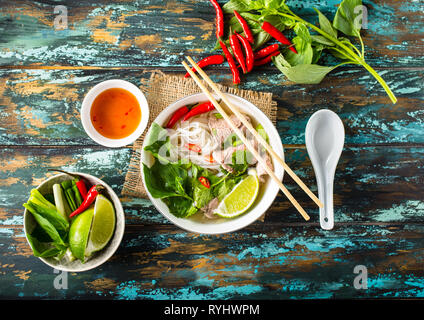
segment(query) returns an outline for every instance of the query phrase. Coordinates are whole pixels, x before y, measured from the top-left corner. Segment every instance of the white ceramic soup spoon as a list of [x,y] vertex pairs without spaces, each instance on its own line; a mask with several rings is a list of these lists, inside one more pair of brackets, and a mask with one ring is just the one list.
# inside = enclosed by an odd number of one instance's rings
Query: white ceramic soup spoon
[[325,205],[320,210],[320,224],[323,229],[327,230],[331,230],[334,225],[333,196],[333,187],[335,171],[344,145],[345,133],[343,123],[336,113],[326,109],[323,109],[316,112],[312,115],[307,124],[305,132],[305,141],[307,150],[315,172],[317,182],[319,199]]

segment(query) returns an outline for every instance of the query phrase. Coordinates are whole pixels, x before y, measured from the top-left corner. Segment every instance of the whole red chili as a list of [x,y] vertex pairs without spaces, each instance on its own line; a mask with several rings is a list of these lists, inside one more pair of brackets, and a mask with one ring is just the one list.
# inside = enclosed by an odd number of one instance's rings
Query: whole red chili
[[198,178],[199,182],[205,187],[209,189],[210,187],[210,183],[209,179],[205,178],[207,177],[202,176]]
[[189,110],[187,106],[184,106],[176,110],[168,122],[166,126],[166,128],[173,128],[174,126],[177,122],[179,120],[185,115],[189,112]]
[[281,32],[271,24],[270,23],[265,21],[262,25],[261,28],[269,34],[274,38],[283,44],[287,45],[291,51],[292,51],[297,54],[297,52],[296,50],[290,41],[284,36],[282,32]]
[[86,197],[82,203],[75,211],[71,213],[69,217],[71,218],[85,211],[95,200],[97,196],[100,192],[104,190],[104,187],[100,185],[93,185],[88,192]]
[[254,63],[254,54],[251,46],[249,41],[244,37],[237,33],[235,33],[239,39],[242,44],[244,48],[245,54],[245,59],[247,72],[249,72],[253,69]]
[[240,79],[240,75],[235,62],[232,55],[230,53],[224,42],[223,43],[220,39],[219,43],[224,53],[230,67],[233,77],[233,83],[235,84],[239,84],[241,80]]
[[189,119],[194,116],[208,112],[215,109],[214,105],[209,101],[206,102],[201,104],[197,106],[192,109],[184,116],[183,121],[185,121]]
[[[224,57],[221,55],[211,55],[213,56],[209,56],[201,60],[197,63],[198,66],[203,69],[205,67],[210,65],[221,64],[224,62]],[[185,74],[185,78],[191,77],[190,76],[190,74],[188,72]],[[196,72],[196,70],[193,66],[192,71],[195,72]]]
[[224,33],[224,17],[222,9],[218,3],[217,0],[210,0],[210,1],[214,7],[216,12],[216,35],[217,39],[223,37]]
[[247,23],[241,15],[235,10],[234,9],[234,14],[242,27],[244,34],[245,38],[252,44],[254,43],[254,38],[252,33]]
[[274,52],[280,49],[278,44],[274,44],[269,46],[268,46],[254,53],[254,59],[257,60],[258,60],[269,55]]
[[247,71],[245,61],[240,43],[240,42],[236,34],[231,34],[229,40],[230,40],[230,44],[234,55],[237,61],[240,65],[243,71],[243,73],[246,73]]
[[281,54],[279,53],[281,52],[277,51],[270,54],[270,55],[266,57],[259,60],[255,60],[254,65],[254,66],[258,66],[263,65],[269,63],[272,59],[272,57]]

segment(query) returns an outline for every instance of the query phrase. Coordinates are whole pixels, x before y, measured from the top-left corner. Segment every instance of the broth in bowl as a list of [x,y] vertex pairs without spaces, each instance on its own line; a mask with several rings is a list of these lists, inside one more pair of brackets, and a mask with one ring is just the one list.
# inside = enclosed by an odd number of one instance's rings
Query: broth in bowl
[[[148,196],[159,212],[176,225],[188,231],[209,234],[218,234],[234,231],[244,227],[258,219],[269,207],[278,193],[279,186],[265,174],[237,136],[227,127],[224,119],[216,110],[205,107],[200,115],[193,111],[208,100],[204,94],[195,94],[181,99],[164,109],[154,120],[144,141],[141,153],[141,175]],[[238,96],[227,94],[229,99],[255,128],[269,138],[269,144],[280,157],[284,158],[283,147],[278,132],[267,116],[253,104]],[[274,162],[263,148],[257,149],[263,159],[267,158],[267,163],[274,167],[274,173],[279,179],[283,178],[283,168]],[[259,148],[257,143],[251,140],[243,125],[239,124],[239,129],[245,132],[244,136],[254,144],[255,148]],[[194,117],[188,117],[189,113],[196,113]],[[178,115],[179,119],[175,122],[174,115]]]

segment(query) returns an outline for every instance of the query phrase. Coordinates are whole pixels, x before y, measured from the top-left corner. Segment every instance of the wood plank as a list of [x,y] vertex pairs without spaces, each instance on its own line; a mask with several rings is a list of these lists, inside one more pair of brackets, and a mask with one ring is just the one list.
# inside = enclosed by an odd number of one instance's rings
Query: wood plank
[[[304,144],[304,130],[309,117],[316,111],[322,108],[328,108],[338,113],[346,126],[346,144],[424,144],[424,132],[422,128],[424,117],[421,106],[423,102],[423,71],[411,70],[407,69],[381,72],[393,89],[399,100],[396,106],[392,104],[384,91],[365,70],[341,69],[332,73],[319,85],[294,85],[284,80],[283,75],[278,72],[257,72],[247,75],[246,80],[240,87],[244,89],[272,92],[278,104],[278,128],[284,145]],[[123,70],[0,70],[0,118],[2,122],[0,140],[0,145],[92,145],[96,144],[86,135],[81,125],[79,111],[84,96],[95,84],[108,79],[120,78],[139,85],[141,80],[151,76],[148,70],[125,69]],[[226,68],[224,72],[211,68],[208,72],[216,82],[231,86],[231,76]],[[170,73],[175,70],[165,69]]]
[[[422,223],[424,218],[424,193],[423,186],[424,168],[423,163],[424,147],[381,147],[364,147],[346,148],[343,153],[336,173],[334,190],[335,220],[336,228],[343,228],[344,224],[373,223]],[[74,146],[76,147],[63,147],[3,148],[0,153],[0,227],[20,227],[23,223],[23,204],[27,199],[31,190],[53,173],[46,171],[50,167],[61,168],[68,171],[86,172],[102,179],[107,183],[120,195],[132,150],[128,148],[114,149]],[[300,218],[296,210],[286,199],[283,194],[279,194],[265,216],[264,222],[258,221],[252,225],[255,229],[273,225],[288,226],[304,225],[314,227],[319,226],[318,209],[303,191],[293,182],[289,176],[285,176],[283,182],[310,215],[312,220],[306,223]],[[125,212],[127,225],[166,225],[170,224],[151,204],[150,200],[121,197]],[[315,176],[305,148],[287,148],[285,152],[286,162],[313,191],[317,194]]]
[[[85,272],[68,274],[68,288],[60,290],[54,288],[55,272],[33,256],[21,229],[11,228],[0,228],[0,269],[2,287],[8,289],[1,293],[2,298],[85,299],[251,299],[372,298],[412,298],[423,297],[422,284],[424,280],[423,260],[424,238],[424,225],[402,224],[396,226],[356,225],[339,228],[330,232],[305,226],[287,227],[267,225],[262,228],[250,228],[230,234],[218,236],[201,236],[181,231],[172,226],[147,226],[127,227],[121,246],[111,259],[97,269]],[[367,267],[367,289],[357,290],[353,285],[355,278],[354,268],[359,265]]]
[[[66,5],[68,13],[68,30],[54,30],[54,7],[58,4],[50,1],[36,1],[22,0],[10,2],[2,0],[0,8],[0,29],[3,35],[0,45],[0,65],[18,65],[22,66],[35,65],[97,66],[105,67],[120,66],[165,67],[178,65],[183,54],[202,56],[210,53],[215,44],[214,31],[214,11],[210,3],[189,0],[185,1],[129,1],[121,0],[110,1],[106,4],[102,1],[62,1],[60,5]],[[423,44],[420,36],[424,29],[421,17],[423,8],[414,0],[403,1],[391,0],[377,1],[364,1],[368,8],[368,28],[363,33],[368,62],[373,66],[393,68],[399,66],[423,66]],[[297,14],[312,22],[317,20],[312,8],[317,7],[332,20],[339,0],[319,1],[308,1],[292,0],[289,4]],[[220,1],[221,5],[227,1]]]

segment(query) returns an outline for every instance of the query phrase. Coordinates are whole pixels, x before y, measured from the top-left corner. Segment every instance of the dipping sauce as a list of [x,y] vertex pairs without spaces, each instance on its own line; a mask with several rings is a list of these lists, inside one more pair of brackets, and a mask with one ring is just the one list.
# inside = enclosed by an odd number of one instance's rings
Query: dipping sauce
[[141,108],[135,96],[130,92],[124,89],[118,88],[111,88],[100,93],[95,99],[91,107],[90,116],[91,121],[96,131],[106,138],[115,139],[122,139],[132,134],[136,130],[140,123],[141,119]]

